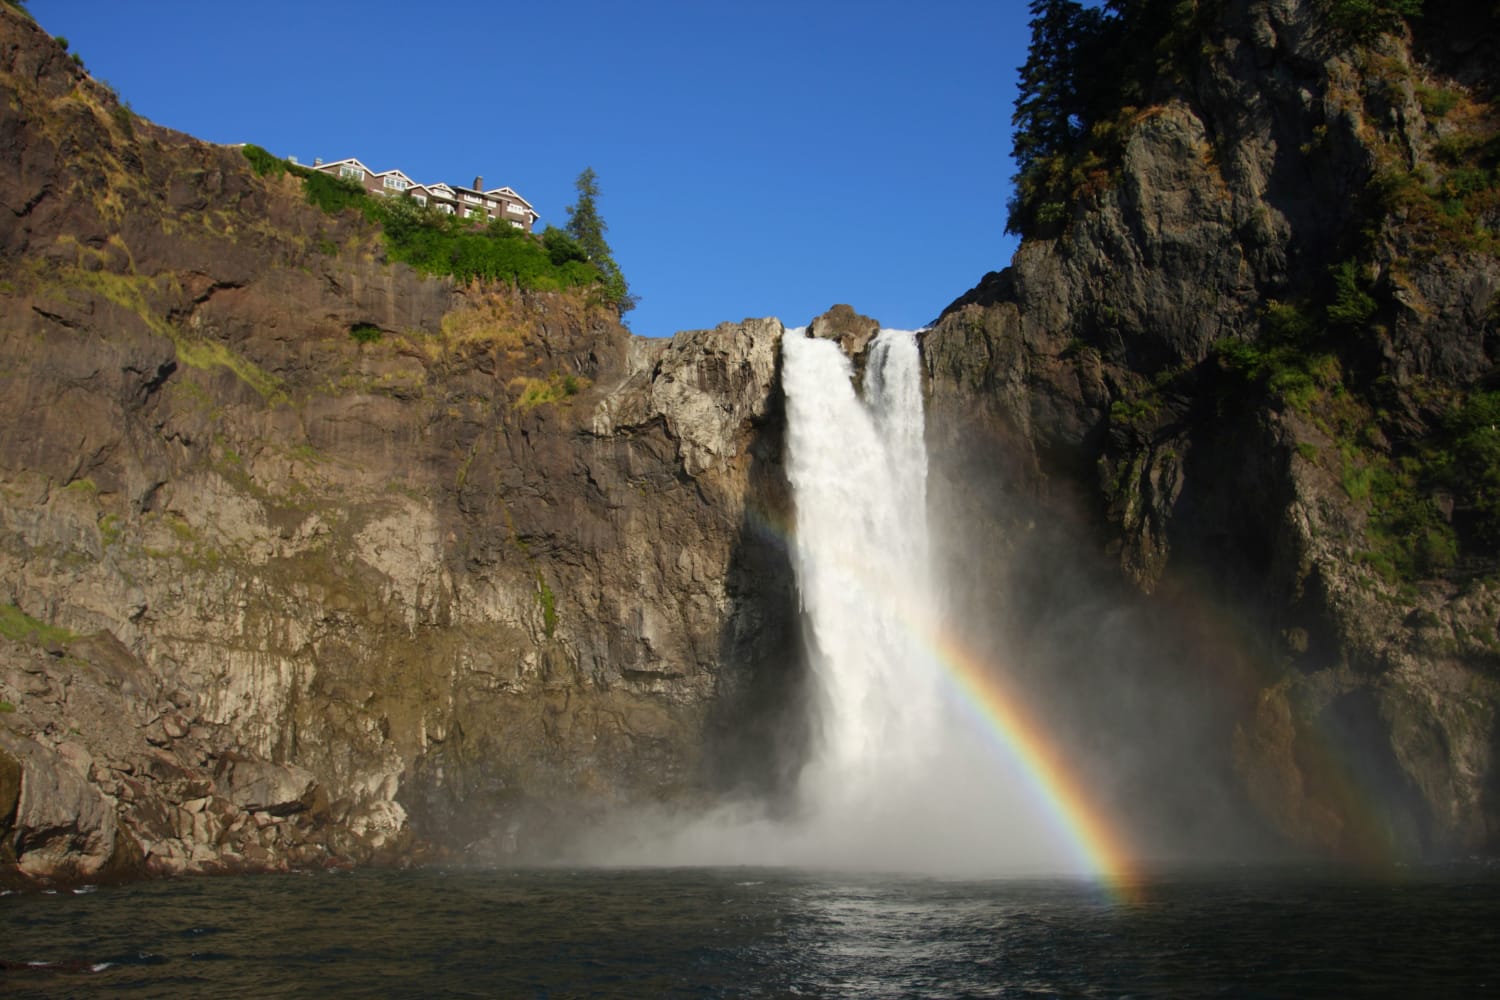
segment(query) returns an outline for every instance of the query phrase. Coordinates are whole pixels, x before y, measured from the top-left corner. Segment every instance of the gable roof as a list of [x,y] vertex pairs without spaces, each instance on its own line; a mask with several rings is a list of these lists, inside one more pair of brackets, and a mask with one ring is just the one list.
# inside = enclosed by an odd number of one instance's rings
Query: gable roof
[[382,178],[394,175],[406,181],[409,187],[419,187],[424,186],[416,182],[402,171],[398,169],[392,169],[377,173],[371,172],[373,177],[378,178]]
[[371,174],[375,173],[356,158],[351,157],[343,159],[327,162],[315,165],[314,169],[323,170],[333,167],[348,165],[352,165]]
[[506,186],[493,189],[483,192],[486,196],[504,196],[505,198],[519,203],[529,210],[535,213],[535,207],[511,188]]

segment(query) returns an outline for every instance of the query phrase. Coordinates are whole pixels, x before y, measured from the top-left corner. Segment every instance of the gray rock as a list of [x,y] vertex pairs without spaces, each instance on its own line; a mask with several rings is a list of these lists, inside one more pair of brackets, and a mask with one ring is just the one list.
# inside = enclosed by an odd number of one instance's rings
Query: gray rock
[[231,753],[221,758],[215,784],[217,793],[247,812],[264,813],[274,816],[287,816],[305,809],[316,784],[314,775],[299,767],[243,758]]

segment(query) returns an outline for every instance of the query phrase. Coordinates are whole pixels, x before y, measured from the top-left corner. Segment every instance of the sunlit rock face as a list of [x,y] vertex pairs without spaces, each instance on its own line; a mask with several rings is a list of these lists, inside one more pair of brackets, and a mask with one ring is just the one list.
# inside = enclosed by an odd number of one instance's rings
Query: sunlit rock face
[[[1468,4],[1431,6],[1415,37],[1386,37],[1359,51],[1331,36],[1317,3],[1229,3],[1179,85],[1163,81],[1151,101],[1122,120],[1117,173],[1079,203],[1057,237],[1026,241],[1012,263],[953,304],[926,336],[935,508],[947,522],[959,620],[1010,649],[1062,726],[1071,726],[1098,789],[1149,843],[1183,846],[1277,841],[1362,860],[1494,849],[1500,842],[1500,706],[1498,554],[1439,457],[1493,387],[1499,266],[1492,245],[1432,224],[1435,202],[1380,200],[1399,177],[1448,177],[1453,145],[1474,134],[1494,86],[1495,20]],[[1446,93],[1467,112],[1437,114],[1433,93]],[[1474,201],[1490,233],[1500,220]]]
[[754,320],[653,342],[633,337],[585,294],[531,294],[429,278],[384,260],[380,236],[354,213],[331,217],[306,204],[294,178],[256,177],[238,149],[202,144],[129,115],[32,23],[0,7],[0,77],[12,97],[0,111],[9,156],[0,164],[5,322],[0,328],[0,600],[6,615],[0,662],[0,863],[34,878],[353,863],[427,851],[545,857],[596,811],[632,801],[690,800],[735,787],[774,792],[793,765],[770,741],[798,668],[791,572],[774,526],[787,523],[776,373],[780,323]]

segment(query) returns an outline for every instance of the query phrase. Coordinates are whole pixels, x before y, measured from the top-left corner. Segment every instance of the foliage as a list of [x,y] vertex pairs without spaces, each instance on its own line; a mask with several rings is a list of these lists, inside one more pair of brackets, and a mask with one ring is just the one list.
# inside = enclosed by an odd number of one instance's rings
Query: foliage
[[1219,6],[1218,0],[1110,0],[1102,6],[1069,0],[1030,0],[1031,43],[1026,63],[1020,69],[1014,115],[1015,194],[1008,205],[1007,230],[1024,236],[1053,235],[1078,201],[1110,185],[1121,153],[1124,128],[1140,108],[1189,75],[1200,50],[1204,28]]
[[[1121,152],[1125,127],[1140,108],[1157,103],[1190,78],[1205,53],[1215,49],[1209,31],[1224,4],[1221,0],[1106,0],[1104,4],[1064,0],[1029,0],[1031,41],[1026,62],[1020,68],[1012,122],[1016,171],[1013,196],[1008,207],[1007,230],[1025,237],[1055,235],[1074,207],[1110,183]],[[1400,28],[1404,19],[1420,15],[1423,0],[1322,0],[1329,25],[1347,44],[1361,44]],[[1442,116],[1451,110],[1454,99],[1451,93],[1432,92],[1423,100],[1431,115]]]
[[6,700],[0,700],[0,713],[14,713],[16,709],[15,705]]
[[[301,180],[307,201],[331,215],[354,209],[381,226],[389,257],[429,274],[448,275],[465,282],[472,280],[506,281],[522,288],[550,291],[598,284],[613,303],[624,283],[616,267],[613,277],[595,264],[572,235],[549,226],[540,239],[500,219],[486,225],[420,205],[409,197],[371,197],[359,182],[290,163],[253,144],[241,148],[256,174],[277,177],[289,172]],[[351,335],[365,343],[378,338],[378,330],[362,330],[362,325],[350,330]],[[338,247],[326,239],[318,245],[321,252],[336,254]]]
[[514,405],[516,409],[529,410],[541,404],[560,402],[572,397],[589,385],[588,380],[571,373],[554,372],[545,379],[535,378],[519,378],[513,384],[520,388],[520,392]]
[[1268,301],[1262,316],[1261,336],[1255,341],[1228,339],[1216,342],[1212,351],[1221,371],[1242,388],[1264,393],[1279,403],[1300,411],[1306,411],[1320,394],[1341,389],[1342,373],[1336,355],[1326,341],[1321,326],[1309,306]]
[[525,288],[551,290],[588,285],[602,280],[599,271],[588,263],[574,258],[556,264],[545,243],[500,219],[479,228],[469,220],[424,207],[407,198],[367,199],[366,214],[383,226],[390,258],[410,264],[424,273],[452,275],[459,280],[504,280]]
[[248,144],[241,147],[242,153],[251,164],[254,171],[257,175],[279,177],[285,175],[287,168],[287,163],[258,145]]
[[371,200],[362,185],[353,180],[314,170],[288,165],[288,169],[302,178],[305,196],[308,202],[331,214],[336,214],[350,208],[363,208]]
[[376,343],[382,339],[383,333],[380,327],[373,324],[360,322],[353,325],[349,331],[351,337],[356,341],[362,344]]
[[10,640],[38,645],[69,642],[77,638],[75,634],[66,629],[41,622],[28,615],[13,604],[0,604],[0,635]]
[[596,199],[599,193],[596,174],[591,167],[586,167],[574,182],[578,200],[567,209],[568,219],[565,232],[574,239],[588,261],[592,263],[603,277],[603,286],[606,300],[615,305],[621,314],[633,309],[638,299],[630,293],[628,283],[613,256],[605,237],[608,228],[597,208]]
[[1365,43],[1382,34],[1398,30],[1406,17],[1420,16],[1424,0],[1327,0],[1327,17],[1329,25],[1352,42]]
[[581,244],[565,230],[549,225],[544,231],[542,237],[543,246],[553,264],[559,266],[572,262],[588,262],[588,255]]
[[1491,551],[1500,550],[1500,391],[1479,391],[1470,395],[1443,416],[1440,435],[1429,450],[1434,455],[1432,479],[1452,491],[1457,518],[1475,544]]
[[1443,119],[1459,104],[1462,95],[1456,91],[1448,89],[1428,86],[1419,84],[1414,89],[1425,115],[1431,119]]
[[1355,330],[1365,327],[1374,317],[1378,309],[1377,301],[1368,293],[1359,273],[1359,266],[1355,260],[1349,259],[1334,266],[1330,271],[1333,281],[1333,298],[1326,308],[1326,316],[1330,325],[1342,330]]

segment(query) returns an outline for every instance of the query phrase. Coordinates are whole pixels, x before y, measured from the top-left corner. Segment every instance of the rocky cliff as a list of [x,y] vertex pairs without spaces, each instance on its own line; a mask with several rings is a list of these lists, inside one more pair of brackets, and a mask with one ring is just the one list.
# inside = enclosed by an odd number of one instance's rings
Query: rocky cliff
[[588,811],[623,802],[690,799],[727,786],[774,787],[783,763],[767,740],[797,665],[794,594],[784,553],[761,526],[784,518],[776,321],[748,321],[658,342],[635,338],[585,292],[537,293],[430,277],[386,260],[379,232],[354,211],[332,216],[307,203],[295,177],[257,176],[239,149],[203,144],[137,118],[24,16],[0,5],[0,296],[0,865],[29,879],[354,862],[427,850],[544,857]]
[[[1275,838],[1343,856],[1380,858],[1486,850],[1500,846],[1500,541],[1494,529],[1500,220],[1496,95],[1500,21],[1489,4],[1427,2],[1424,17],[1352,38],[1319,2],[1237,0],[1179,7],[1182,59],[1153,83],[1145,101],[1104,121],[1062,222],[949,308],[924,341],[932,385],[937,508],[963,527],[952,553],[967,614],[1013,645],[1061,724],[1076,725],[1096,783],[1122,816],[1142,815],[1141,802],[1168,803],[1136,831],[1144,843]],[[1228,803],[1218,789],[1239,788],[1245,799]]]
[[[375,225],[309,205],[295,177],[256,174],[240,150],[203,144],[137,118],[28,20],[0,4],[0,302],[0,870],[27,881],[455,856],[539,859],[610,807],[784,791],[807,745],[796,599],[782,536],[793,513],[782,469],[777,322],[752,320],[655,342],[632,337],[588,291],[549,294],[424,276],[391,259]],[[1428,0],[1424,19],[1351,35],[1323,0],[1226,0],[1170,6],[1178,19],[1151,86],[1100,123],[1041,231],[926,332],[932,493],[954,637],[1007,673],[1062,742],[1091,792],[1144,856],[1226,855],[1284,846],[1381,861],[1500,847],[1500,333],[1500,121],[1495,114],[1496,16],[1459,0]],[[857,356],[876,324],[841,307],[813,325]]]

